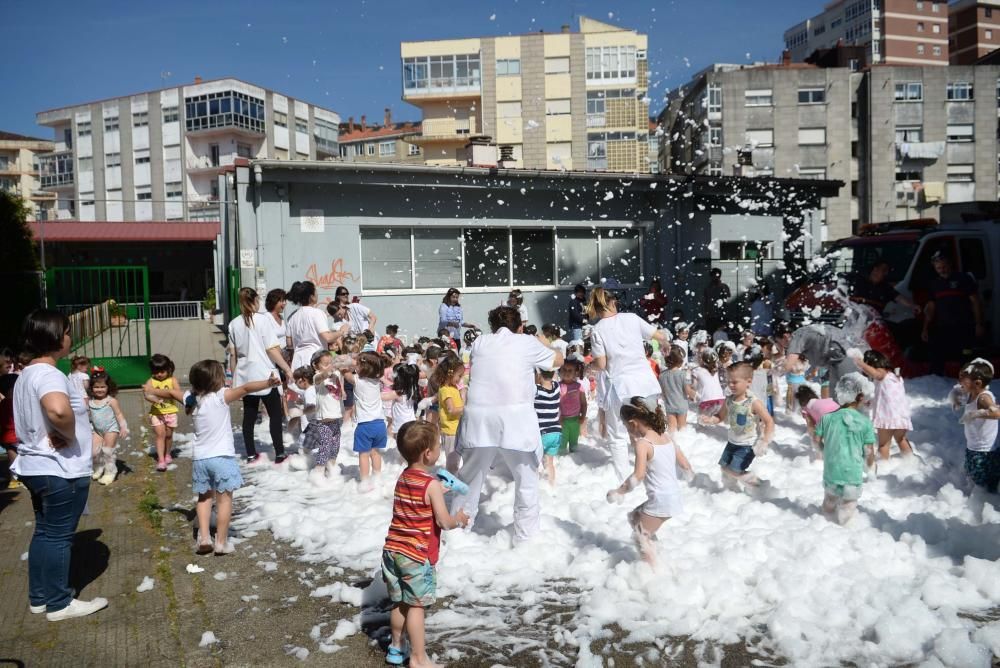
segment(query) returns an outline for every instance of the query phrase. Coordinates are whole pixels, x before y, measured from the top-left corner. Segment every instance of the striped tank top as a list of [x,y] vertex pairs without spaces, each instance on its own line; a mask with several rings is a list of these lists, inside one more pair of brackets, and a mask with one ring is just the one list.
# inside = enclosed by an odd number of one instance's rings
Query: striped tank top
[[430,474],[417,468],[407,468],[402,472],[395,486],[393,505],[393,514],[384,549],[388,551],[400,554],[420,563],[428,562],[432,565],[437,564],[441,529],[435,521],[431,504],[425,501],[427,486],[436,479]]

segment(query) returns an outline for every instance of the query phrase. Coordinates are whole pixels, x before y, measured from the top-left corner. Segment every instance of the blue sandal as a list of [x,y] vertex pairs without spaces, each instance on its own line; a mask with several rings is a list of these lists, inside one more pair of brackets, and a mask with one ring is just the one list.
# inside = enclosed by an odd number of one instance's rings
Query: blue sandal
[[404,645],[402,649],[389,645],[386,657],[386,663],[393,665],[402,665],[409,659],[410,649],[408,645]]

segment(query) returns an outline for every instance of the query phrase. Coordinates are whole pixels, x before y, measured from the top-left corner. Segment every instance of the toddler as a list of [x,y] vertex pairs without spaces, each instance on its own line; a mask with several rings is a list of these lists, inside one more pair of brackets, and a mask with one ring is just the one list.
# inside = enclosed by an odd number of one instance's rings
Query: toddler
[[74,356],[71,361],[70,367],[69,380],[77,389],[82,397],[88,397],[88,387],[90,380],[89,370],[90,364],[90,359],[85,356]]
[[818,444],[818,439],[815,433],[815,428],[824,416],[839,409],[839,404],[831,398],[819,398],[811,386],[803,383],[796,391],[796,398],[807,427],[807,432],[814,443]]
[[675,326],[675,337],[671,344],[682,348],[684,356],[684,363],[686,367],[689,355],[689,347],[690,325],[684,322],[678,322]]
[[621,407],[620,416],[629,434],[635,453],[635,465],[633,473],[617,488],[607,493],[608,502],[621,503],[627,493],[642,483],[647,493],[647,500],[629,514],[628,519],[634,531],[641,557],[651,565],[655,565],[655,550],[652,542],[656,540],[655,534],[665,521],[680,514],[683,508],[677,477],[677,466],[681,468],[690,480],[693,476],[692,468],[683,453],[666,433],[666,416],[660,406],[654,411],[649,408],[642,397],[633,397],[629,403]]
[[536,391],[534,401],[534,406],[539,426],[543,451],[543,461],[549,485],[555,485],[555,458],[559,453],[562,436],[560,421],[560,384],[554,380],[555,370],[538,370],[536,374]]
[[735,350],[735,345],[731,342],[727,340],[718,342],[715,347],[715,351],[718,359],[717,371],[720,385],[723,389],[725,394],[729,394],[728,385],[728,370],[734,361],[733,357]]
[[984,487],[989,492],[996,492],[1000,481],[1000,452],[997,440],[1000,409],[992,392],[987,389],[994,377],[994,369],[990,362],[978,357],[969,363],[960,371],[959,382],[964,393],[960,422],[964,425],[967,446],[965,456],[965,471],[974,484]]
[[864,476],[864,468],[874,466],[874,447],[876,440],[874,427],[870,419],[857,409],[873,392],[872,383],[858,372],[851,372],[840,378],[834,390],[839,409],[824,416],[816,427],[816,432],[823,454],[823,474],[824,496],[822,510],[830,518],[842,525],[849,521],[856,512]]
[[643,343],[645,355],[652,371],[653,375],[658,378],[661,372],[660,366],[654,356],[654,349],[651,343],[645,340]]
[[311,359],[316,407],[314,418],[305,429],[303,448],[314,453],[314,470],[321,470],[326,476],[330,475],[339,453],[344,411],[343,406],[344,389],[341,375],[334,366],[332,355],[327,351],[316,351]]
[[776,393],[771,362],[765,358],[761,348],[755,345],[747,351],[748,356],[745,361],[749,362],[753,370],[753,376],[751,384],[751,391],[764,402],[769,415],[774,416],[774,400]]
[[[444,499],[444,488],[433,472],[440,453],[440,438],[436,426],[423,422],[409,422],[398,431],[397,447],[408,466],[401,474],[395,486],[392,517],[382,555],[382,575],[393,606],[390,617],[391,638],[385,661],[392,665],[401,665],[408,661],[411,668],[434,666],[426,654],[424,631],[425,609],[434,603],[436,590],[435,566],[438,560],[441,531],[467,526],[469,518],[461,508],[453,517],[449,512]],[[404,631],[409,638],[409,648],[403,641]]]
[[93,470],[92,478],[103,485],[111,484],[116,479],[117,472],[116,449],[118,438],[128,438],[128,428],[117,399],[117,386],[102,367],[94,367],[89,378],[88,389],[88,405],[93,432]]
[[397,437],[399,430],[406,424],[416,420],[416,411],[421,399],[421,392],[419,384],[419,372],[416,366],[411,364],[402,363],[395,365],[393,382],[390,394],[393,436]]
[[563,364],[559,371],[560,376],[559,389],[560,398],[559,407],[559,416],[561,436],[559,448],[560,452],[576,452],[581,435],[586,436],[587,392],[581,382],[582,362],[575,360],[571,360]]
[[464,365],[457,356],[449,355],[442,359],[435,370],[430,386],[437,389],[438,418],[440,429],[442,449],[446,456],[446,467],[449,472],[457,473],[462,458],[456,450],[456,439],[459,422],[464,410],[464,398],[459,388],[462,382],[465,370]]
[[[724,480],[731,480],[748,485],[755,485],[760,482],[755,475],[747,471],[754,458],[764,455],[773,437],[774,423],[761,401],[749,390],[752,379],[752,368],[749,363],[741,362],[732,366],[729,371],[729,395],[715,418],[708,418],[709,423],[723,423],[727,425],[727,444],[719,461]],[[758,429],[762,424],[763,430]]]
[[402,341],[398,337],[398,325],[390,324],[385,327],[385,335],[380,338],[377,345],[376,352],[383,353],[386,347],[390,346],[399,351],[403,349]]
[[357,372],[345,371],[344,376],[345,380],[354,384],[357,418],[357,424],[354,434],[354,450],[359,456],[360,479],[363,484],[373,472],[376,476],[381,473],[382,459],[380,453],[387,446],[387,431],[382,409],[380,383],[383,359],[374,352],[365,352],[358,355]]
[[308,423],[314,419],[316,407],[316,391],[313,385],[314,371],[311,366],[303,366],[293,370],[293,381],[287,388],[286,397],[287,405],[288,431],[294,441],[298,442]]
[[701,354],[700,365],[693,368],[691,373],[696,392],[696,397],[699,407],[699,418],[708,418],[717,414],[725,402],[725,395],[718,379],[719,360],[714,350],[706,347]]
[[[225,371],[221,363],[214,360],[204,360],[194,364],[189,371],[191,390],[183,394],[176,388],[157,388],[152,380],[148,381],[143,391],[154,397],[165,399],[171,398],[183,401],[186,413],[192,416],[195,433],[192,458],[193,491],[198,495],[197,510],[199,533],[196,548],[196,554],[208,554],[214,552],[218,556],[229,554],[235,549],[228,539],[228,531],[232,510],[232,493],[243,484],[237,460],[229,405],[247,395],[280,385],[279,377],[275,374],[265,380],[250,382],[238,387],[227,389]],[[211,540],[210,527],[213,499],[216,507],[216,535],[214,545]]]
[[869,378],[875,381],[875,387],[872,414],[872,419],[878,435],[878,454],[880,459],[889,460],[892,441],[896,441],[901,454],[906,455],[912,454],[912,448],[907,437],[907,432],[912,429],[910,405],[906,395],[903,381],[884,354],[875,350],[865,351],[863,355],[858,351],[852,349],[851,353],[859,369]]
[[735,353],[735,357],[737,361],[748,361],[749,354],[754,346],[754,342],[755,336],[753,330],[745,330],[741,333],[739,342],[736,346]]
[[[152,404],[149,411],[150,421],[154,432],[157,457],[156,471],[164,472],[172,461],[172,449],[173,433],[177,426],[178,406],[170,399],[170,395],[155,394],[146,392],[145,399]],[[173,375],[175,369],[174,364],[166,355],[154,354],[150,359],[151,378],[146,382],[152,389],[180,391],[180,387]]]
[[658,378],[663,398],[668,430],[671,434],[686,427],[689,396],[693,396],[694,392],[687,380],[687,373],[684,368],[686,356],[682,347],[672,344],[665,360],[667,369],[660,374]]

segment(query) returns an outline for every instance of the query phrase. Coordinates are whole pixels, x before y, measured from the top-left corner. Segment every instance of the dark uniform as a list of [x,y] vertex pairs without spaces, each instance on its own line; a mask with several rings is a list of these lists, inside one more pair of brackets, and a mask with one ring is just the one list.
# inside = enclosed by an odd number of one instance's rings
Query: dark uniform
[[977,283],[968,273],[952,272],[947,278],[936,276],[930,284],[930,301],[934,303],[934,318],[928,330],[929,357],[932,373],[943,374],[946,361],[959,360],[975,343],[975,322],[971,298],[977,294]]

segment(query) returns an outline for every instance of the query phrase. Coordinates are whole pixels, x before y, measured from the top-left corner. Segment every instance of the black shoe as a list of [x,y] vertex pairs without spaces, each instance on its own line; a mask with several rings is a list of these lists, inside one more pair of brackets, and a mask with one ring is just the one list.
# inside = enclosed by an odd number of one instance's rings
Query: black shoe
[[256,462],[260,457],[260,453],[252,455],[247,455],[245,458],[245,462],[249,464]]
[[274,460],[274,464],[280,464],[286,460],[287,459],[287,455],[283,454],[279,455],[276,455]]

